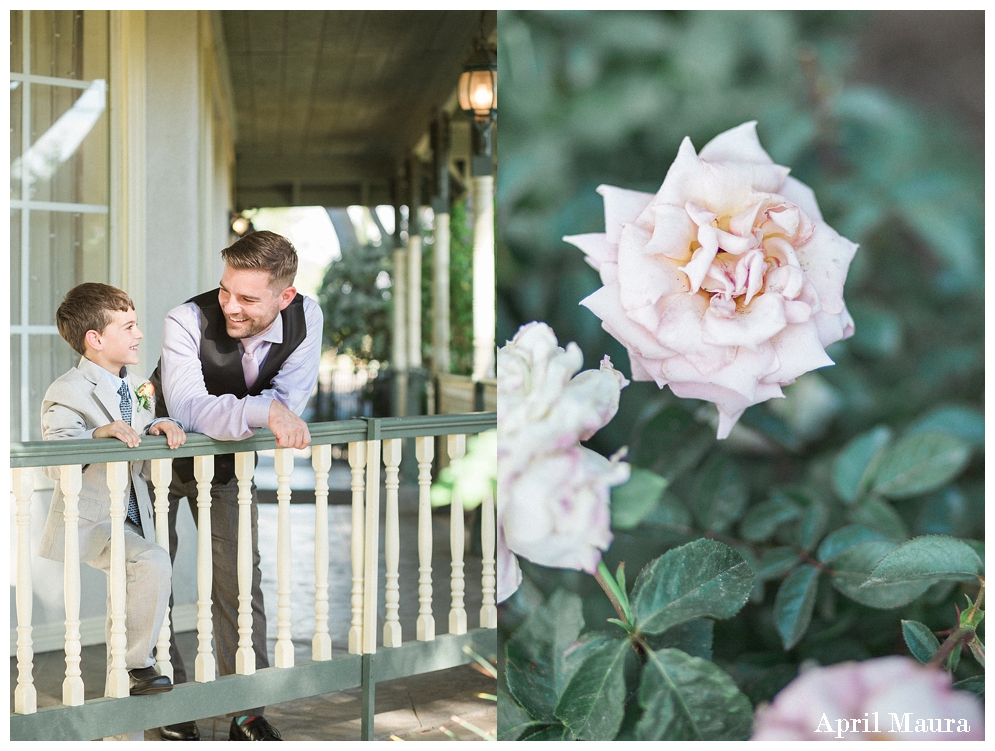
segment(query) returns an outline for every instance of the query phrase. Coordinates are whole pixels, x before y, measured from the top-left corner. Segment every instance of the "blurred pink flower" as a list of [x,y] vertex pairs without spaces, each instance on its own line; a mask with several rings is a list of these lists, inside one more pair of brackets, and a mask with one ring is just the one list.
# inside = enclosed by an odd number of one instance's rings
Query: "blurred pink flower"
[[516,556],[522,556],[540,565],[593,572],[612,539],[610,528],[610,488],[628,481],[630,469],[617,455],[609,459],[579,445],[611,420],[618,408],[620,390],[629,382],[604,357],[599,370],[580,371],[584,357],[574,342],[561,349],[550,326],[535,321],[520,328],[514,338],[498,351],[498,593],[499,602],[513,594],[522,580]]
[[843,286],[856,246],[824,223],[812,190],[788,175],[789,169],[775,164],[759,143],[753,121],[718,135],[697,154],[687,137],[656,195],[603,185],[597,190],[604,198],[606,232],[564,237],[586,254],[588,263],[599,271],[603,286],[581,302],[601,319],[603,327],[629,350],[633,380],[654,380],[660,388],[668,384],[677,396],[715,402],[719,412],[718,438],[725,438],[747,407],[783,395],[781,388],[807,371],[833,364],[824,347],[853,334],[853,322],[843,302]]
[[953,689],[949,675],[944,671],[922,665],[911,658],[891,656],[859,662],[850,662],[805,670],[778,694],[768,707],[758,710],[752,740],[984,740],[984,711],[981,703],[973,694]]

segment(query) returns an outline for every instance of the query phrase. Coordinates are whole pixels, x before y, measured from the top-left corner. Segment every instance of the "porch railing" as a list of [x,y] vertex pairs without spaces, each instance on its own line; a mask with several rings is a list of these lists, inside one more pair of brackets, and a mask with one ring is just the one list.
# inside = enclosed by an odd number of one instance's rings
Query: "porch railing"
[[[10,740],[84,740],[114,735],[362,686],[361,738],[373,739],[375,682],[461,665],[472,660],[465,648],[478,652],[496,652],[495,508],[492,497],[482,504],[482,605],[477,618],[468,617],[464,603],[464,521],[462,504],[454,502],[450,509],[451,609],[440,619],[448,633],[438,635],[433,599],[430,487],[436,437],[443,435],[447,459],[464,453],[466,436],[496,427],[496,413],[351,420],[310,425],[315,486],[315,625],[311,661],[296,666],[291,635],[290,507],[293,449],[275,449],[278,517],[277,546],[277,637],[274,666],[256,671],[252,652],[250,507],[254,451],[276,448],[268,430],[250,439],[228,443],[189,433],[184,447],[169,451],[163,437],[145,437],[140,447],[129,450],[113,439],[12,443],[11,461],[17,537],[16,611],[17,615],[17,680],[10,726]],[[151,459],[157,542],[167,548],[168,489],[172,458],[193,456],[198,489],[197,604],[198,649],[193,680],[163,694],[131,697],[125,663],[124,568],[123,543],[128,461]],[[65,500],[66,554],[64,577],[66,612],[66,667],[62,705],[38,709],[33,674],[32,622],[32,582],[30,568],[30,501],[34,488],[34,467],[58,466]],[[108,697],[84,701],[79,624],[80,570],[76,544],[82,465],[107,462],[112,528],[111,611],[111,661]],[[239,493],[239,645],[235,675],[218,677],[212,648],[210,492],[214,455],[235,453]],[[329,633],[327,503],[332,444],[347,444],[351,479],[351,616],[347,655],[333,659]],[[399,618],[399,469],[404,438],[414,438],[418,491],[418,616],[414,639],[402,634]],[[379,560],[381,472],[384,479],[385,620],[378,653]],[[168,655],[168,614],[157,646],[157,654]],[[168,660],[156,664],[161,674],[173,674]],[[467,628],[470,620],[478,620],[479,628]]]

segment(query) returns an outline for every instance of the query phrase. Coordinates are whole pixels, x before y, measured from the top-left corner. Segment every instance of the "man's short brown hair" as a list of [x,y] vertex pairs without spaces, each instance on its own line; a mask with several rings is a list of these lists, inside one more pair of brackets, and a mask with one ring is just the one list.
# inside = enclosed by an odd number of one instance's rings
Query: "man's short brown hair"
[[110,312],[133,310],[135,306],[131,298],[123,291],[107,284],[88,282],[76,286],[70,290],[56,312],[56,322],[60,335],[78,354],[85,355],[85,337],[87,332],[93,330],[101,334],[111,322]]
[[272,284],[282,290],[292,285],[298,269],[298,256],[293,246],[288,239],[275,233],[266,230],[253,232],[243,237],[227,248],[221,251],[222,258],[229,267],[236,269],[260,269],[268,272]]

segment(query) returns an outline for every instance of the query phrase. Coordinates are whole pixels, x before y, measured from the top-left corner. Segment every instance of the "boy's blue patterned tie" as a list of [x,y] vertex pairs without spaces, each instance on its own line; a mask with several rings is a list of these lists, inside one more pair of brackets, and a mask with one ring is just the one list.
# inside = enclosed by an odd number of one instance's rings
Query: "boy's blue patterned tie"
[[[132,409],[129,389],[126,383],[123,383],[117,393],[121,396],[120,404],[120,408],[122,420],[128,424],[131,425]],[[129,483],[130,487],[130,496],[127,513],[128,519],[141,529],[141,524],[135,491],[133,483]]]

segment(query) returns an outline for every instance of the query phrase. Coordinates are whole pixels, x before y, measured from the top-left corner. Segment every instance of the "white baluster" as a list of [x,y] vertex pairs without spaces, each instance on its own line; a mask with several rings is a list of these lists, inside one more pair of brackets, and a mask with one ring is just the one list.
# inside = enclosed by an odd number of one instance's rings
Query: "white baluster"
[[211,644],[213,631],[211,611],[212,602],[213,566],[211,513],[211,483],[214,472],[214,456],[194,456],[194,474],[197,482],[198,538],[197,570],[198,606],[197,630],[198,634],[198,652],[195,662],[195,682],[210,682],[216,679],[216,664]]
[[489,492],[483,498],[481,509],[482,561],[482,605],[480,611],[480,628],[497,628],[497,623],[495,558],[496,539],[495,534],[495,507],[493,493]]
[[[171,459],[151,459],[151,476],[155,497],[154,505],[155,517],[155,534],[157,544],[169,553],[168,515],[168,489],[172,476]],[[156,645],[156,666],[160,675],[165,675],[172,679],[173,671],[170,659],[170,611],[167,607]]]
[[252,644],[252,578],[253,574],[251,528],[251,488],[255,465],[255,453],[250,451],[235,454],[235,466],[238,488],[237,498],[238,508],[237,570],[238,592],[238,647],[236,651],[236,675],[252,675],[255,671],[255,655]]
[[81,676],[80,598],[81,592],[78,523],[79,517],[79,495],[82,483],[82,471],[80,465],[65,465],[60,467],[59,474],[60,486],[63,494],[65,535],[64,562],[64,599],[66,616],[65,627],[66,676],[63,682],[63,705],[68,706],[78,706],[84,703],[84,686]]
[[328,537],[328,476],[331,465],[331,445],[312,446],[312,464],[315,474],[315,630],[312,642],[312,661],[330,660],[332,656],[332,648],[328,625],[328,572],[329,560]]
[[30,539],[30,501],[34,488],[34,469],[30,468],[12,469],[12,487],[16,502],[17,548],[16,608],[17,618],[17,660],[18,676],[14,696],[14,711],[18,714],[31,714],[37,712],[37,692],[33,680],[33,656],[32,623],[33,591],[31,576]]
[[348,458],[351,470],[352,513],[351,534],[351,565],[352,577],[351,600],[351,623],[349,631],[348,650],[350,654],[362,654],[363,618],[363,578],[364,556],[364,471],[366,460],[366,442],[355,442],[348,445]]
[[[467,616],[464,604],[464,543],[465,533],[464,512],[462,501],[454,490],[451,503],[450,537],[451,549],[451,607],[449,615],[449,634],[465,634],[467,630]],[[466,435],[450,435],[447,441],[447,447],[450,461],[465,455]]]
[[421,641],[430,641],[435,639],[435,623],[432,611],[432,552],[433,544],[431,503],[430,499],[431,481],[431,467],[434,456],[434,437],[422,436],[415,439],[418,474],[419,497],[418,508],[418,532],[419,582],[418,587],[419,613],[416,625],[417,639]]
[[[107,464],[107,483],[110,494],[111,548],[110,574],[108,585],[111,595],[111,669],[107,680],[106,695],[117,698],[129,696],[130,682],[126,664],[127,637],[126,632],[126,577],[124,539],[124,521],[126,516],[125,493],[129,486],[129,462],[112,462]],[[76,576],[75,587],[79,586],[78,574],[79,554],[77,549],[71,557],[68,548],[66,554],[66,565],[68,570],[70,560],[75,560]],[[70,542],[67,538],[67,547]]]
[[399,564],[399,526],[398,509],[399,465],[401,458],[401,439],[393,439],[383,442],[383,453],[385,468],[385,593],[386,615],[383,634],[383,647],[399,647],[402,642],[401,628],[398,616],[399,602],[398,568]]
[[363,599],[362,654],[372,654],[376,652],[376,628],[377,618],[378,572],[379,501],[381,441],[367,441],[367,460],[366,491],[364,537],[364,578]]
[[277,611],[278,631],[275,649],[275,666],[281,668],[289,668],[294,666],[294,650],[291,638],[291,548],[290,525],[290,502],[291,498],[290,479],[294,465],[294,449],[275,449],[274,456],[274,464],[277,477],[278,520],[277,537],[277,558],[278,604]]

